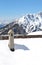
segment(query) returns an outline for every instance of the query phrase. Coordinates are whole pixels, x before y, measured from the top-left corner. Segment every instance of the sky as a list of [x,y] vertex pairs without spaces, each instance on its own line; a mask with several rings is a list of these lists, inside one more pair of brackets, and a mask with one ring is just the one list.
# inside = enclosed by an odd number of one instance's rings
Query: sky
[[42,11],[42,0],[0,0],[0,18],[9,18],[7,17],[13,18],[17,18],[22,16],[28,13],[36,13],[40,11]]

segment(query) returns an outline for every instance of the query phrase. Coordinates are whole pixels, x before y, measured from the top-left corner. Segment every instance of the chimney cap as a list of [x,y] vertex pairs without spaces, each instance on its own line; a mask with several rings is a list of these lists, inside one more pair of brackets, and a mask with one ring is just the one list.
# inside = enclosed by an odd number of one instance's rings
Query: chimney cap
[[11,28],[8,33],[9,34],[10,33],[14,33],[14,32]]

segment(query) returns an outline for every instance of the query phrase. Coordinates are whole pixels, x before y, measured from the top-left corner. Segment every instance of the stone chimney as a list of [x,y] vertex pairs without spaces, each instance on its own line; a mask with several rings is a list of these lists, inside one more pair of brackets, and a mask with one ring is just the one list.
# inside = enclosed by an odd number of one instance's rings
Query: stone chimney
[[12,29],[11,30],[10,29],[8,33],[9,37],[9,44],[8,45],[11,51],[12,51],[16,50],[14,48],[14,33]]

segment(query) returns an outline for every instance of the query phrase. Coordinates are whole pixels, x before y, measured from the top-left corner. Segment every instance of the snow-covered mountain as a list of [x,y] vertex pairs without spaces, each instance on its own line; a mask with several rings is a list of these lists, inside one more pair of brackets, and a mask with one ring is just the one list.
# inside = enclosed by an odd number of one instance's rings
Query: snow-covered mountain
[[37,31],[42,30],[42,12],[38,12],[40,13],[32,14],[28,14],[20,18],[18,22],[20,26],[21,24],[23,28],[23,30],[24,28],[27,33]]
[[[8,25],[6,25],[2,31],[1,30],[2,34],[4,33],[5,35],[11,27],[13,29],[15,34],[27,34],[31,32],[40,31],[42,31],[42,12],[38,12],[40,13],[31,14],[27,14],[23,16],[18,19],[14,20],[11,20],[11,23],[8,23]],[[7,22],[8,22],[8,21],[7,20]]]

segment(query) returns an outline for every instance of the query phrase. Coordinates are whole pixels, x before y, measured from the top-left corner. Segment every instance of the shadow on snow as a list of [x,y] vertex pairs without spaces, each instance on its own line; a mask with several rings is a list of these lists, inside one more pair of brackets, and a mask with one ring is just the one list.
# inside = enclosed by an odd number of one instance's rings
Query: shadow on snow
[[26,50],[31,50],[25,46],[26,45],[15,44],[15,49],[19,49]]

